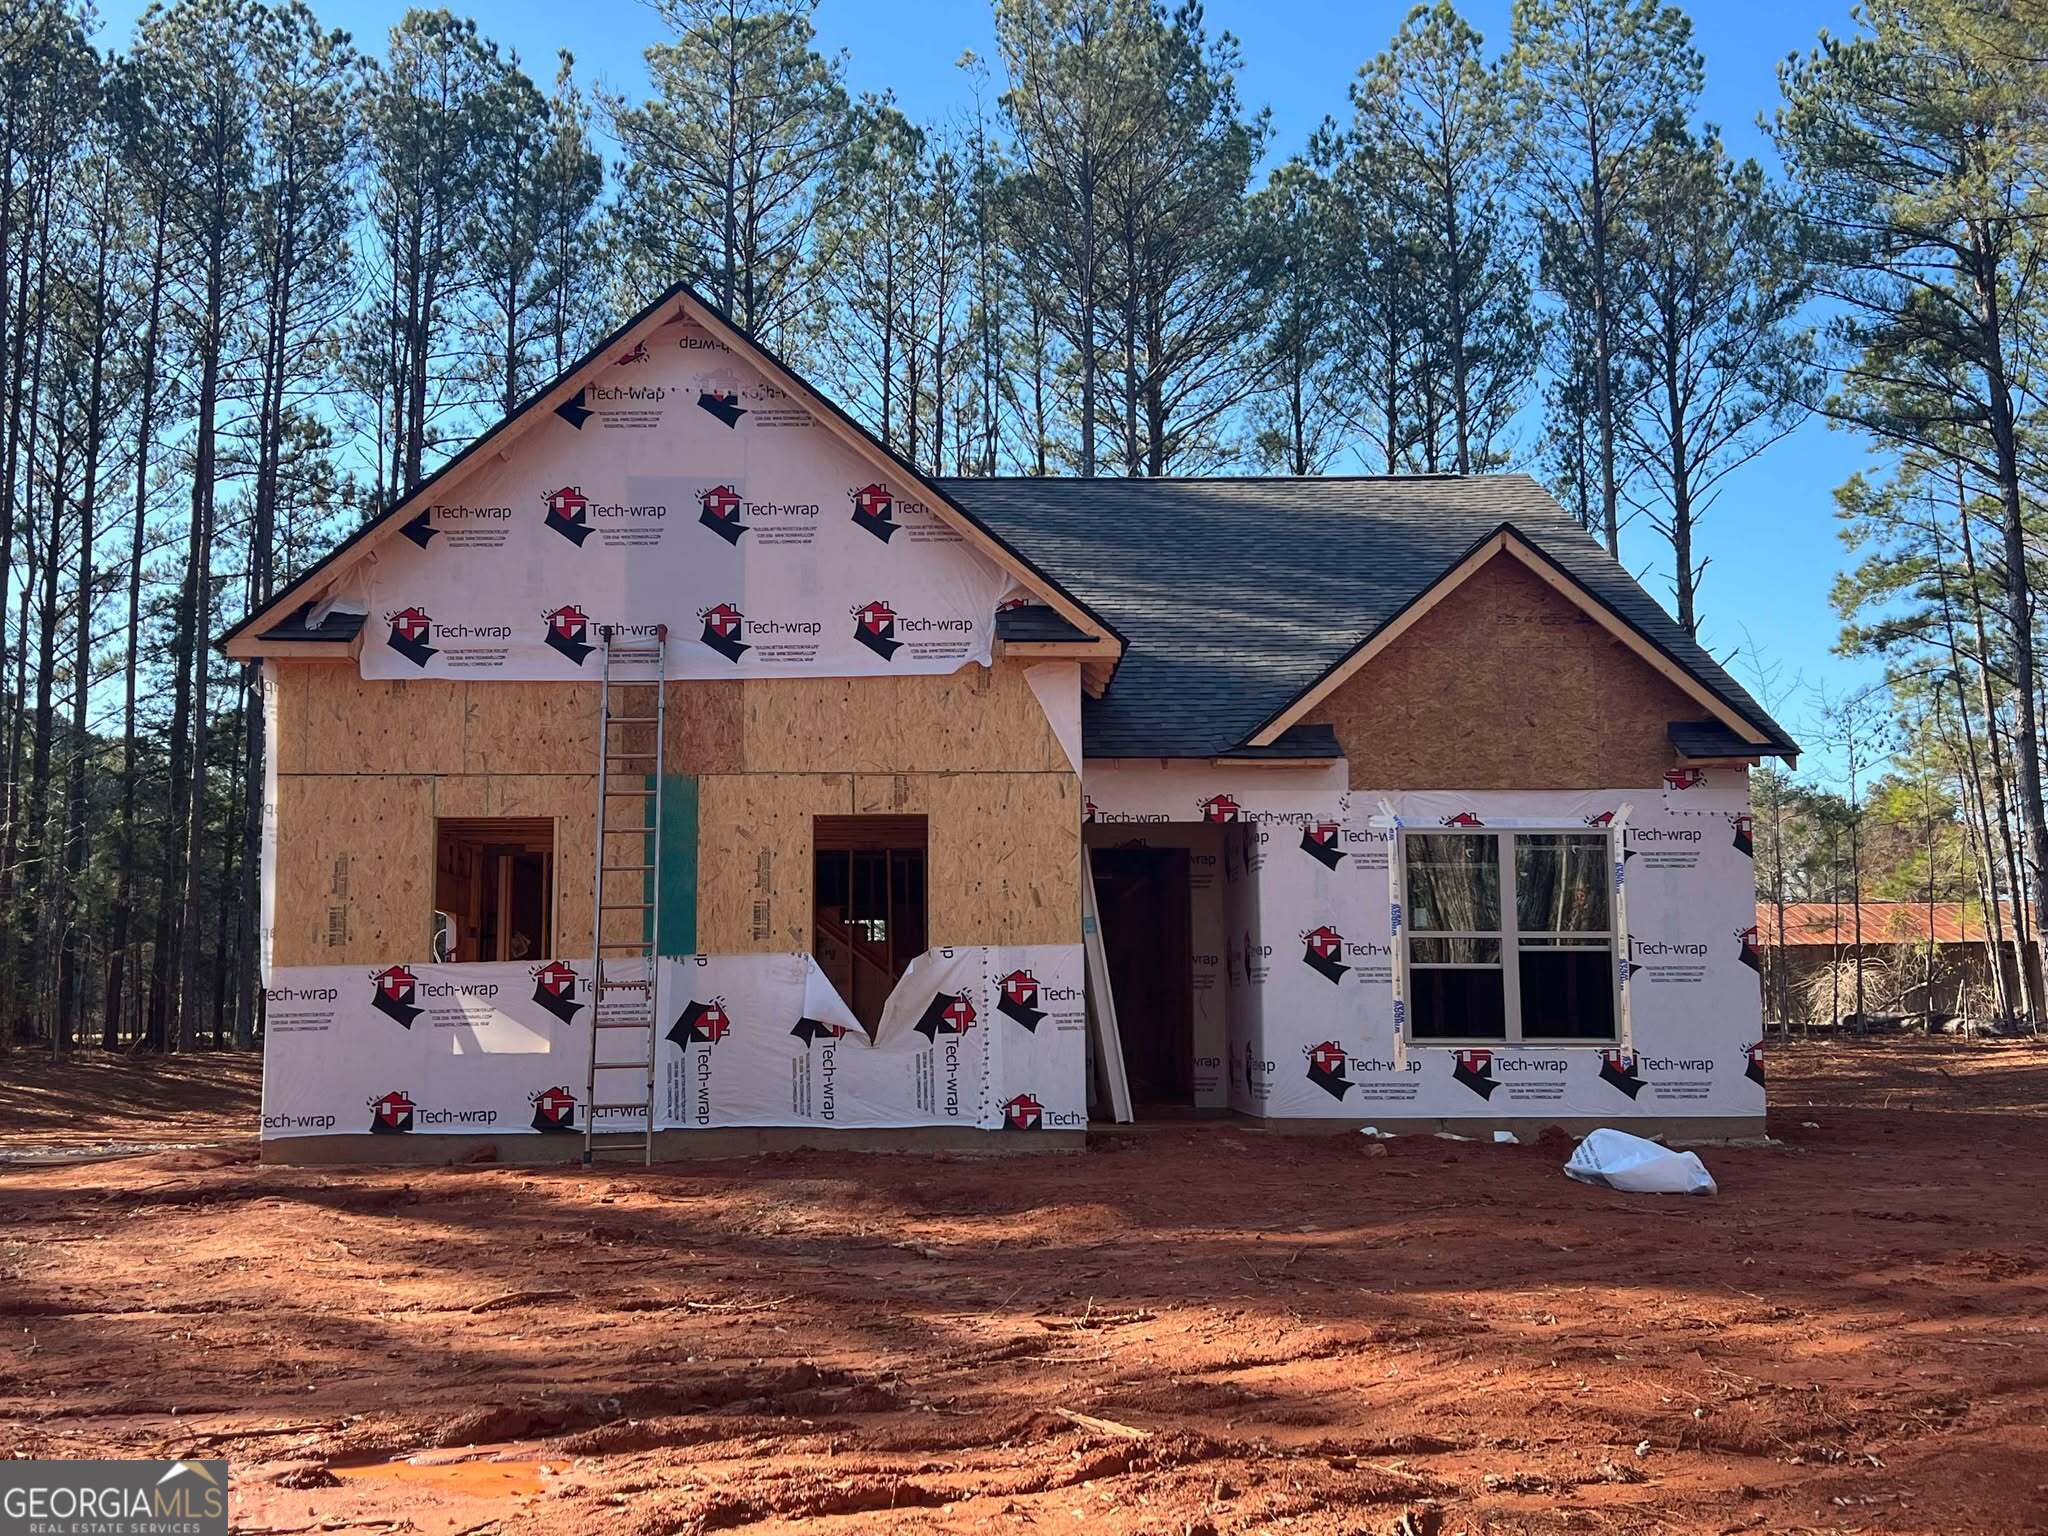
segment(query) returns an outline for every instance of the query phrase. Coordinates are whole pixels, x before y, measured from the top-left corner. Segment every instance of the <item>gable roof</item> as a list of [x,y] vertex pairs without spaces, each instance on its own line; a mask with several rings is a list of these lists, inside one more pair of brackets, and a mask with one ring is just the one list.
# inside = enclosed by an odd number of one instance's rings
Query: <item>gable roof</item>
[[688,284],[678,282],[590,348],[587,353],[439,467],[434,473],[356,530],[326,556],[278,592],[264,608],[246,615],[216,641],[232,657],[249,658],[275,647],[331,638],[306,627],[307,612],[349,565],[399,529],[492,447],[507,454],[528,424],[568,402],[586,383],[585,375],[615,350],[680,317],[704,326],[742,358],[769,375],[851,447],[875,460],[878,466],[930,498],[940,519],[951,523],[984,555],[1012,573],[1075,631],[1077,640],[1114,657],[1122,640],[1110,624],[1004,538],[946,496],[937,481],[919,473]]
[[1545,577],[1752,735],[1743,755],[1796,755],[1799,746],[1530,476],[1054,480],[1027,478],[942,480],[940,488],[1115,621],[1128,639],[1111,688],[1084,703],[1084,737],[1090,757],[1209,757],[1229,754],[1290,723],[1287,712],[1496,538],[1548,572]]

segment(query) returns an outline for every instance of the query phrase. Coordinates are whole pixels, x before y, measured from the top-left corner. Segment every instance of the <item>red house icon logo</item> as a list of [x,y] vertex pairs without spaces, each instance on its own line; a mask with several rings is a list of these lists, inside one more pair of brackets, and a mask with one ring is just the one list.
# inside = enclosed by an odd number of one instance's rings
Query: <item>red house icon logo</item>
[[595,648],[587,643],[589,616],[572,603],[544,615],[547,627],[544,633],[544,644],[580,667]]
[[1021,1093],[1002,1104],[1004,1129],[1015,1131],[1029,1131],[1042,1129],[1043,1105],[1030,1093]]
[[566,1087],[556,1086],[544,1090],[533,1097],[534,1109],[532,1130],[545,1134],[565,1134],[574,1132],[574,1116],[576,1100]]
[[430,615],[422,608],[411,606],[387,616],[390,625],[387,645],[422,669],[438,649],[431,645],[432,623]]
[[731,604],[723,602],[701,612],[703,627],[700,642],[736,665],[751,646],[742,640],[744,617],[743,612]]
[[700,494],[700,525],[711,530],[729,544],[736,545],[746,528],[739,520],[741,499],[735,489],[728,484],[720,484]]
[[890,661],[903,644],[895,638],[897,615],[889,603],[876,599],[853,610],[856,621],[854,639],[885,661]]
[[894,499],[882,483],[872,483],[849,492],[852,508],[852,521],[886,543],[900,526],[893,519]]
[[408,1029],[424,1010],[414,1005],[417,977],[404,965],[393,965],[373,974],[372,1006],[378,1011]]
[[1706,775],[1704,771],[1698,768],[1687,767],[1674,769],[1666,772],[1664,778],[1666,785],[1673,790],[1681,791],[1690,789],[1699,785],[1705,781]]
[[368,1102],[373,1112],[370,1127],[371,1133],[385,1135],[410,1133],[414,1127],[415,1104],[403,1090],[395,1090]]
[[545,521],[547,526],[580,547],[592,531],[588,523],[588,500],[577,486],[564,486],[545,497],[547,510]]
[[1224,793],[1211,797],[1200,802],[1203,819],[1208,822],[1217,823],[1236,822],[1242,809],[1231,795]]

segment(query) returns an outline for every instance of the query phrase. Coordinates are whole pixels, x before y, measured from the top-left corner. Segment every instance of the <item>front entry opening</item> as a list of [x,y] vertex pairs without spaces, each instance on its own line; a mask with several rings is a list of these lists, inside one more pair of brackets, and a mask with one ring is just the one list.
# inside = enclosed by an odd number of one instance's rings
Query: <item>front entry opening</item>
[[1101,931],[1134,1111],[1142,1119],[1148,1111],[1187,1111],[1194,1103],[1193,1000],[1189,852],[1184,848],[1096,848],[1091,853]]

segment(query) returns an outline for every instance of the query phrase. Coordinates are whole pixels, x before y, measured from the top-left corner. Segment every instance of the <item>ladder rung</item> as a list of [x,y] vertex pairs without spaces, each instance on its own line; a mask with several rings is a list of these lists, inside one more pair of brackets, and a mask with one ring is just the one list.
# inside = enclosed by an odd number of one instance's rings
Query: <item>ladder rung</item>
[[647,952],[650,945],[643,939],[627,941],[600,941],[598,948],[630,949],[643,953]]
[[659,723],[659,716],[626,716],[612,715],[606,717],[605,724],[610,725],[637,724],[652,724]]
[[601,912],[608,911],[639,911],[652,910],[654,903],[650,902],[638,902],[636,903],[601,903],[597,909]]
[[652,863],[640,863],[636,864],[607,864],[602,866],[602,870],[607,873],[620,872],[643,872],[653,870],[656,866]]
[[647,1106],[642,1100],[628,1103],[595,1103],[591,1107],[593,1113],[612,1113],[631,1112],[641,1114],[647,1113]]
[[635,990],[648,991],[652,985],[650,980],[637,980],[609,981],[599,983],[599,991],[620,990]]
[[[608,785],[604,791],[604,798],[621,797],[651,797],[657,793],[654,788],[619,788]],[[650,832],[654,829],[642,826],[624,830],[631,830],[644,833]]]
[[621,760],[625,759],[640,760],[657,760],[660,754],[650,751],[639,751],[607,750],[604,755],[609,760]]

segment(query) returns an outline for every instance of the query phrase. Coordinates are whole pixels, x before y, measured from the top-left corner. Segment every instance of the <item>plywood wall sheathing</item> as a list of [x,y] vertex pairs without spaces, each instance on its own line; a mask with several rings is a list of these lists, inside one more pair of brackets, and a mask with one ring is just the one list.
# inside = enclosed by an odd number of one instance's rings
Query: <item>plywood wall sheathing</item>
[[595,684],[519,682],[458,683],[466,697],[463,771],[474,774],[592,773],[596,763],[598,731],[597,716],[599,690]]
[[1516,560],[1503,554],[1492,559],[1305,717],[1332,725],[1344,749],[1352,786],[1423,785],[1472,789],[1571,788],[1594,784],[1657,783],[1670,764],[1669,722],[1700,718],[1700,706]]
[[972,773],[928,776],[930,933],[933,945],[1046,944],[1075,942],[1080,932],[1080,792],[1078,780],[1069,773],[1000,774]]
[[293,775],[280,778],[278,808],[280,858],[277,879],[275,958],[279,966],[387,962],[394,956],[423,956],[427,951],[434,884],[433,784],[429,778],[412,776]]
[[807,950],[811,947],[812,889],[811,820],[818,815],[843,815],[851,812],[852,781],[846,774],[796,775],[749,774],[708,776],[699,779],[699,886],[698,941],[701,951],[716,954]]
[[1065,756],[1018,664],[999,664],[993,669],[970,666],[950,675],[847,679],[748,679],[740,685],[744,702],[744,767],[747,772],[879,772],[1038,771],[1068,767]]
[[465,684],[428,679],[417,683],[366,682],[348,665],[306,664],[279,667],[281,734],[300,738],[294,764],[281,757],[280,772],[367,774],[458,772],[463,768]]

